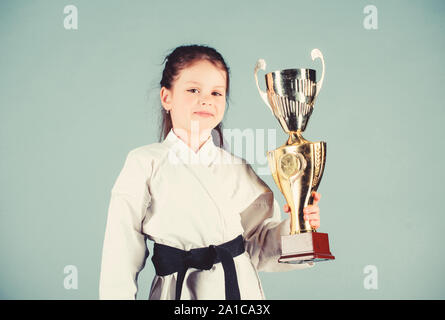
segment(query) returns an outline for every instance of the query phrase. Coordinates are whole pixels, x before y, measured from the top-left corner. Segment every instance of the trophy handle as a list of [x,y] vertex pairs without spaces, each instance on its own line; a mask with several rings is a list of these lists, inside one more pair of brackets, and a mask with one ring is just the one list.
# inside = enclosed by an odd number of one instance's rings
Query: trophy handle
[[264,59],[258,59],[257,63],[256,63],[254,71],[254,75],[256,83],[257,88],[261,97],[272,113],[273,115],[273,110],[268,101],[267,94],[267,93],[260,89],[258,81],[257,73],[259,69],[265,70],[266,66],[266,63]]
[[320,58],[322,63],[322,72],[321,79],[317,82],[316,87],[316,93],[314,97],[314,98],[317,97],[322,87],[324,78],[325,70],[325,65],[323,56],[320,50],[318,49],[313,49],[311,52],[311,57],[313,61],[318,58]]

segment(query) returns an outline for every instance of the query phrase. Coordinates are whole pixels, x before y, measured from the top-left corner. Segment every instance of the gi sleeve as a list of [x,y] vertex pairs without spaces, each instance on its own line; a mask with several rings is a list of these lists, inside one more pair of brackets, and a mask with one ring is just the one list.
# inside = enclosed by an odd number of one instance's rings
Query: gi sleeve
[[272,192],[262,180],[254,173],[252,168],[249,167],[249,175],[251,179],[250,183],[258,187],[250,188],[253,190],[257,189],[256,197],[254,201],[245,209],[240,213],[241,221],[244,231],[243,235],[246,243],[246,249],[250,255],[252,262],[258,271],[272,272],[287,271],[312,267],[314,263],[295,264],[279,263],[278,260],[281,254],[281,235],[288,235],[290,230],[290,217],[284,220],[281,219],[281,209]]
[[103,246],[102,259],[100,275],[99,294],[99,299],[136,299],[138,274],[143,268],[149,253],[146,244],[146,237],[142,232],[142,226],[146,211],[151,201],[148,185],[148,178],[151,174],[151,166],[148,161],[132,150],[128,154],[123,167],[111,191],[111,199],[109,204],[107,221]]

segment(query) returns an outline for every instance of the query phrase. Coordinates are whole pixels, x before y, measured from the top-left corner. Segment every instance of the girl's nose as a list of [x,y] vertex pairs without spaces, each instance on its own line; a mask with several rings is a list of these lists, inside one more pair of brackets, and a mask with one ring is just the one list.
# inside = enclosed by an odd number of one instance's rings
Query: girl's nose
[[200,105],[204,106],[205,105],[211,105],[211,99],[208,97],[210,96],[204,95],[202,97],[201,95],[200,101]]

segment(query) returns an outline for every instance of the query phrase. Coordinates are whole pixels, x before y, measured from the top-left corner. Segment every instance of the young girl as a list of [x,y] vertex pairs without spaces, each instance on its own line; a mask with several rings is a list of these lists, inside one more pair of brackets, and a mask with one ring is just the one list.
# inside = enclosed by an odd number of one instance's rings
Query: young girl
[[[138,273],[142,270],[149,254],[146,244],[147,238],[155,242],[152,259],[156,272],[148,299],[266,299],[258,275],[258,271],[282,271],[305,268],[313,264],[283,264],[277,262],[281,252],[281,236],[289,233],[289,218],[282,221],[280,208],[271,190],[257,175],[246,161],[223,149],[222,121],[229,92],[229,69],[221,55],[215,49],[205,46],[192,45],[178,47],[167,56],[161,82],[160,98],[163,118],[160,142],[142,146],[130,151],[123,167],[112,189],[103,248],[99,294],[101,299],[136,299]],[[305,216],[314,228],[319,228],[319,193],[314,192],[314,204],[305,208]],[[219,141],[219,147],[214,143],[212,132]],[[284,211],[289,213],[289,207],[285,204]]]

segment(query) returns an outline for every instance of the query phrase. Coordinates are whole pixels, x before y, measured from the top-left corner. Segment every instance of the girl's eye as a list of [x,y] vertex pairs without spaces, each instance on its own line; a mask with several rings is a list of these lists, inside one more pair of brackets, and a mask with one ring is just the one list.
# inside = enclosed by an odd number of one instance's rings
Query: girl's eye
[[[192,89],[188,89],[187,91],[193,93],[199,93],[199,89],[193,88]],[[222,96],[224,95],[219,92],[212,92],[212,95],[217,96]]]

